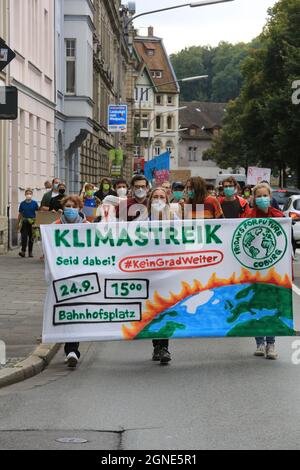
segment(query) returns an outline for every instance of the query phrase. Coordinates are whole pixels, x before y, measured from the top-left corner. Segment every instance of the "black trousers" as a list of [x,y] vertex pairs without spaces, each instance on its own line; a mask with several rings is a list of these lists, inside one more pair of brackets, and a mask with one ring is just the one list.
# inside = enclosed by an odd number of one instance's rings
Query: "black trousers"
[[152,341],[153,345],[153,347],[154,347],[158,346],[162,348],[166,348],[168,349],[169,344],[169,340],[167,339],[161,339],[159,340],[154,340]]
[[79,347],[80,343],[66,343],[64,347],[65,354],[67,357],[69,353],[74,352],[77,356],[79,360],[80,356]]
[[33,241],[32,224],[26,219],[22,221],[21,236],[22,252],[26,253],[27,243],[28,245],[28,249],[29,253],[32,253],[33,247]]

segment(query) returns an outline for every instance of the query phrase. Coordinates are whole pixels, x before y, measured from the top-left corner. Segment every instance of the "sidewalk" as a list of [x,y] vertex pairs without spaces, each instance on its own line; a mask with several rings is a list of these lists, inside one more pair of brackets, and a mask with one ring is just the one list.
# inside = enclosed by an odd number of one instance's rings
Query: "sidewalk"
[[36,245],[34,248],[34,254],[35,258],[31,259],[27,258],[24,259],[18,256],[19,250],[13,250],[8,255],[0,256],[0,339],[6,343],[6,358],[7,362],[6,367],[16,363],[32,354],[39,344],[42,332],[43,308],[43,304],[46,292],[46,285],[44,277],[44,264],[40,259],[40,247]]

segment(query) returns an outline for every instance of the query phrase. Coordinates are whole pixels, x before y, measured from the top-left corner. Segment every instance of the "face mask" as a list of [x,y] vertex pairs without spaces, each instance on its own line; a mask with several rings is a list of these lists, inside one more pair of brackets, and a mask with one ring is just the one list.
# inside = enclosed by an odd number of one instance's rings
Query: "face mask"
[[60,189],[59,192],[60,195],[64,195],[66,190],[64,189]]
[[142,198],[146,197],[147,193],[145,189],[141,188],[139,189],[135,189],[134,193],[135,195],[138,199],[142,199]]
[[182,191],[174,191],[173,194],[175,198],[175,199],[179,200],[184,198],[184,192]]
[[122,197],[126,197],[127,193],[127,188],[119,188],[117,191],[117,195],[122,198]]
[[92,197],[94,194],[95,193],[91,190],[89,191],[87,191],[86,194],[88,197]]
[[226,197],[230,197],[234,196],[235,192],[235,188],[233,187],[226,187],[228,188],[224,188],[224,193]]
[[195,192],[193,189],[192,191],[188,191],[188,193],[187,193],[189,198],[192,199],[196,198],[195,197]]
[[270,198],[265,196],[264,197],[260,197],[256,198],[256,203],[257,207],[261,209],[265,209],[270,207]]
[[151,206],[153,210],[159,212],[163,210],[166,206],[166,202],[161,200],[156,200],[152,202]]
[[27,201],[31,201],[32,199],[32,195],[30,194],[28,194],[25,196]]
[[110,190],[110,185],[108,183],[104,183],[106,184],[103,184],[103,189],[106,193],[107,192]]
[[54,190],[57,190],[59,186],[58,182],[57,184],[54,184],[53,187]]
[[250,197],[250,192],[245,192],[244,195],[246,197]]
[[64,210],[64,214],[67,220],[72,221],[73,221],[77,218],[79,211],[79,209],[77,208],[65,208]]

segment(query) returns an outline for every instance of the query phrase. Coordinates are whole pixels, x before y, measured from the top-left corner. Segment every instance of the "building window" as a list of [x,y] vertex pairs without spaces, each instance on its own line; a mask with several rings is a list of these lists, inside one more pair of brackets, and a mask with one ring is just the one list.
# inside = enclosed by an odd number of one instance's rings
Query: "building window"
[[152,70],[151,73],[152,77],[155,78],[162,78],[163,76],[163,72],[160,70]]
[[189,147],[188,150],[188,158],[190,162],[193,161],[193,147]]
[[195,136],[196,134],[196,129],[195,128],[191,128],[189,131],[190,136]]
[[197,147],[194,147],[193,150],[193,161],[195,161],[196,163],[197,159]]
[[167,101],[168,105],[172,105],[173,103],[173,96],[168,95],[170,96],[167,97]]
[[149,118],[148,114],[142,114],[142,129],[144,130],[148,130],[149,128]]
[[137,87],[135,89],[135,101],[138,101],[139,99],[139,91]]
[[153,49],[148,49],[147,51],[147,55],[150,56],[154,56],[155,50]]
[[155,156],[159,156],[161,153],[161,143],[160,141],[156,141],[155,143],[154,150]]
[[161,128],[162,124],[162,118],[159,114],[157,117],[156,115],[156,128],[157,130],[161,130],[162,126]]
[[148,102],[149,100],[149,90],[146,88],[141,88],[140,93],[140,100],[143,101]]
[[173,118],[172,116],[168,116],[167,121],[167,126],[168,130],[173,130]]
[[170,141],[168,141],[166,145],[166,150],[170,155],[171,156],[172,156],[173,148],[173,143]]
[[135,146],[134,149],[134,157],[138,158],[139,156],[140,158],[141,151],[141,147],[139,146]]
[[76,80],[76,40],[74,39],[67,39],[65,43],[66,45],[66,94],[75,94]]
[[156,103],[157,105],[161,105],[162,103],[162,96],[161,95],[157,95],[156,98]]

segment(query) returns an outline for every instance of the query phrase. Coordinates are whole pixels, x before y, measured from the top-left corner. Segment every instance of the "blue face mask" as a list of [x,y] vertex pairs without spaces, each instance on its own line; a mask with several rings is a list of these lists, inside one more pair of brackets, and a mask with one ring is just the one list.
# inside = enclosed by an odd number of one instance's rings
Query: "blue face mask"
[[260,197],[256,198],[256,204],[258,208],[262,209],[266,209],[270,207],[270,198],[265,196],[264,197]]
[[53,187],[54,190],[57,190],[59,186],[58,182],[57,184],[54,184]]
[[75,220],[77,217],[79,213],[79,209],[77,208],[70,208],[68,207],[64,209],[64,212],[65,218],[71,222]]
[[226,197],[230,197],[234,196],[235,192],[235,188],[233,187],[227,187],[225,188],[224,189],[224,194]]
[[192,199],[196,198],[195,197],[195,192],[193,189],[192,191],[188,191],[188,193],[187,193],[189,198]]
[[184,192],[182,191],[173,191],[173,194],[176,200],[180,200],[184,198]]

